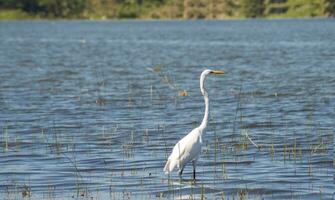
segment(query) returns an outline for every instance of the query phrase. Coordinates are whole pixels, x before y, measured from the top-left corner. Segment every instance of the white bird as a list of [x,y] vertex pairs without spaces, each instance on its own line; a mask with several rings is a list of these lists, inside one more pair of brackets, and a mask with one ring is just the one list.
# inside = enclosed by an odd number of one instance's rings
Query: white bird
[[207,93],[204,87],[204,83],[205,79],[208,74],[223,74],[226,72],[219,70],[212,70],[206,69],[201,73],[200,80],[200,86],[201,92],[204,97],[205,105],[205,113],[202,122],[198,127],[194,129],[180,140],[174,147],[168,159],[164,168],[165,173],[167,174],[173,171],[177,167],[179,170],[179,175],[181,179],[181,177],[185,166],[188,162],[192,161],[193,165],[193,178],[195,181],[196,169],[196,163],[199,156],[201,152],[202,139],[202,135],[204,132],[208,122],[209,112],[209,98]]

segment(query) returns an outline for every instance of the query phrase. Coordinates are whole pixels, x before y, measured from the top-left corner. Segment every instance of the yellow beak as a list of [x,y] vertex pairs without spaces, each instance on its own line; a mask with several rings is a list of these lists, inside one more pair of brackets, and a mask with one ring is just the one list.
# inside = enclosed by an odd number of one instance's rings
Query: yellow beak
[[221,70],[212,70],[211,73],[216,74],[225,74],[225,72]]

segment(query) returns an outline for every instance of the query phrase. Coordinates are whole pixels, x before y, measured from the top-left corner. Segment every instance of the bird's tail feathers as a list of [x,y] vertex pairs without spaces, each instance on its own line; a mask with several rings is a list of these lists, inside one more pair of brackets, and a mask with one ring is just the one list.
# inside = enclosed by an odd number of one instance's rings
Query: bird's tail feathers
[[173,171],[176,165],[177,164],[169,159],[167,160],[169,161],[167,161],[165,166],[164,169],[165,174],[169,174],[172,170]]

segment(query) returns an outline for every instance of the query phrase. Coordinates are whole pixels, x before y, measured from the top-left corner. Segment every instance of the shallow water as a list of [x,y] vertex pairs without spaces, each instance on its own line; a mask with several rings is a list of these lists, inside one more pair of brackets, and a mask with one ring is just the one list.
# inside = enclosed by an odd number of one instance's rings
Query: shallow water
[[[334,181],[335,51],[335,20],[247,20],[247,21],[117,21],[96,22],[82,21],[0,22],[0,29],[0,195],[6,199],[18,199],[26,197],[52,199],[92,198],[103,199],[188,199],[193,198],[224,199],[334,199]],[[207,77],[206,83],[211,103],[211,119],[204,137],[204,148],[198,163],[196,184],[191,184],[192,166],[187,166],[183,175],[184,180],[181,184],[176,173],[166,176],[162,170],[168,155],[177,141],[200,123],[203,115],[204,105],[199,89],[199,74],[207,67],[227,70],[227,75]],[[245,136],[246,132],[260,148],[255,148]],[[187,90],[187,96],[179,96],[181,90]]]

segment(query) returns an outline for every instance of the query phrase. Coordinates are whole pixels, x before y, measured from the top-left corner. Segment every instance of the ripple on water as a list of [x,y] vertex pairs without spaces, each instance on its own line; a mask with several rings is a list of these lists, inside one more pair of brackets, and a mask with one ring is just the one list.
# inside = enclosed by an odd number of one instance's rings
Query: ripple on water
[[[70,199],[82,197],[108,199],[166,199],[213,198],[288,199],[332,199],[334,187],[333,176],[334,94],[334,60],[330,58],[335,50],[335,43],[331,35],[335,35],[334,20],[254,20],[250,21],[202,21],[136,22],[132,21],[116,22],[65,21],[17,22],[0,22],[0,51],[5,53],[0,54],[0,196],[10,199],[21,199],[23,190],[31,189],[32,198]],[[165,175],[162,169],[173,146],[181,137],[198,125],[203,116],[203,100],[198,89],[200,72],[207,67],[227,70],[226,76],[208,77],[206,83],[211,102],[211,118],[207,131],[203,137],[204,148],[197,166],[197,183],[192,185],[192,165],[186,166],[181,184],[176,173]],[[259,150],[251,145],[245,133],[260,146]],[[178,96],[180,90],[187,91],[188,96]]]

